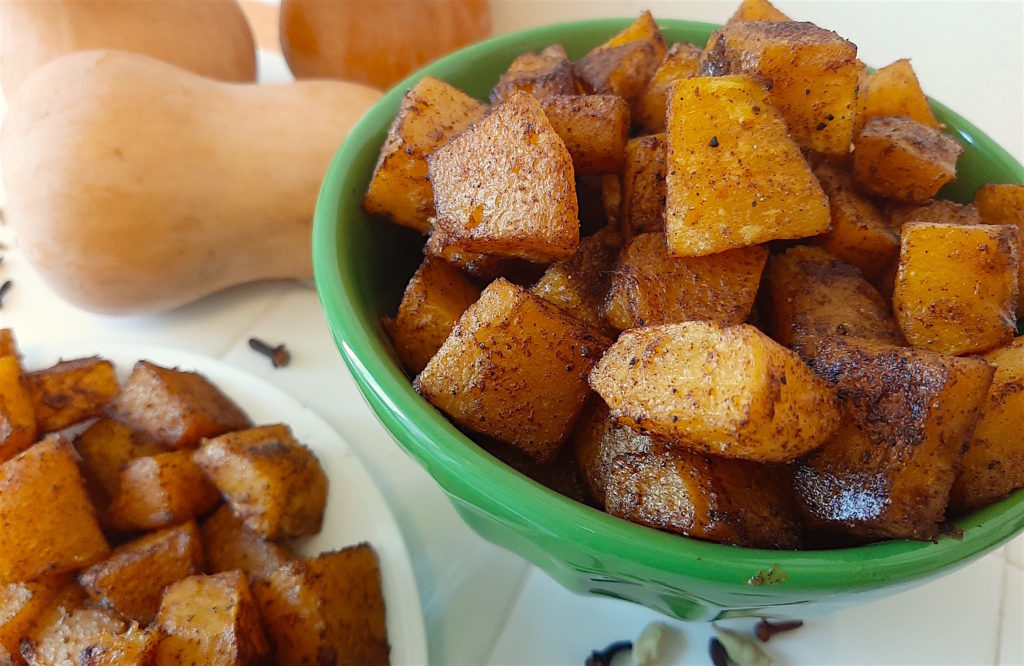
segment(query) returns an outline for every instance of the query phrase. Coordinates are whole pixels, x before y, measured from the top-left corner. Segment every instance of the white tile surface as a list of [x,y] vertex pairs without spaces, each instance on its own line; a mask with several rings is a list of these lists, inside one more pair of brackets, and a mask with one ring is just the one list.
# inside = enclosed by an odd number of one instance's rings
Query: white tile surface
[[1002,606],[998,664],[1005,666],[1021,666],[1024,662],[1024,570],[1014,565],[1007,565],[1003,583],[1004,595]]

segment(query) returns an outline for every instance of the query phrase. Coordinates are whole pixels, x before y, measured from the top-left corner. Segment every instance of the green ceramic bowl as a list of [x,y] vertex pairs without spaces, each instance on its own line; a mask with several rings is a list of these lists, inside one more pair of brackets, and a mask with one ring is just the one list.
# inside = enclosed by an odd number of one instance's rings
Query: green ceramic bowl
[[[966,564],[1010,539],[1024,528],[1024,491],[961,520],[963,538],[940,537],[935,543],[895,541],[832,551],[770,551],[726,546],[676,536],[632,524],[570,500],[526,478],[483,451],[415,393],[399,365],[379,319],[395,312],[405,285],[421,258],[422,238],[412,232],[367,217],[359,208],[380,148],[404,92],[425,74],[437,76],[483,100],[516,54],[562,42],[574,59],[627,25],[627,20],[595,20],[544,27],[502,36],[465,48],[422,69],[385,95],[353,129],[327,172],[316,211],[313,239],[315,279],[327,321],[339,349],[374,412],[393,436],[442,486],[465,521],[482,536],[530,560],[571,590],[631,600],[680,619],[702,620],[739,615],[806,615],[810,604],[823,610],[892,594]],[[967,200],[983,182],[1023,182],[1024,170],[1007,153],[960,116],[935,103],[936,114],[965,145],[957,182],[943,192],[949,198]],[[669,20],[661,22],[667,40],[704,44],[715,25]]]

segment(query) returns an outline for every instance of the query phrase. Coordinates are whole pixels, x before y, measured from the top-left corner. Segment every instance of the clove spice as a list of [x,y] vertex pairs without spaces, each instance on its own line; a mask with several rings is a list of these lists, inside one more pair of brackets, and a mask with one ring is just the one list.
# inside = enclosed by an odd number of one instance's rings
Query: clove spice
[[592,651],[585,662],[585,666],[609,666],[617,654],[624,651],[632,650],[633,644],[630,640],[616,641],[602,650],[598,650]]
[[13,286],[13,280],[9,279],[5,281],[0,286],[0,308],[2,308],[5,299],[7,295]]
[[763,618],[755,625],[754,630],[755,635],[763,642],[769,641],[772,636],[779,633],[783,633],[795,630],[803,626],[803,620],[796,620],[777,622],[770,622],[767,618]]
[[712,637],[709,642],[708,651],[713,666],[729,666],[728,655],[723,645],[718,638]]
[[249,339],[248,343],[251,349],[271,359],[272,364],[276,368],[287,366],[290,361],[290,353],[284,344],[273,346],[258,338],[253,337]]

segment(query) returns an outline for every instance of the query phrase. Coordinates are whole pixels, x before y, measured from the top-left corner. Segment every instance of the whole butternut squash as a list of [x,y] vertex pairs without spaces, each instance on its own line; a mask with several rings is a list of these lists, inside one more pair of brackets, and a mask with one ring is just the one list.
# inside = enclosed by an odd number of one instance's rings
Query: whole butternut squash
[[423,65],[451,51],[486,37],[491,32],[491,17],[488,0],[281,0],[280,39],[283,53],[295,78],[335,78],[361,82],[387,89]]
[[306,278],[311,276],[311,221],[320,182],[336,149],[359,116],[381,96],[378,91],[356,84],[326,80],[259,86],[215,82],[144,56],[123,52],[95,51],[67,55],[44,66],[26,81],[8,109],[0,143],[8,201],[6,213],[30,262],[60,296],[86,310],[115,314],[133,314],[171,309],[228,286],[267,278]]
[[0,49],[0,80],[6,97],[10,99],[27,76],[38,67],[60,56],[71,52],[96,49],[114,49],[144,54],[212,78],[231,81],[254,81],[256,74],[256,61],[253,37],[245,17],[235,0],[3,0],[0,4]]

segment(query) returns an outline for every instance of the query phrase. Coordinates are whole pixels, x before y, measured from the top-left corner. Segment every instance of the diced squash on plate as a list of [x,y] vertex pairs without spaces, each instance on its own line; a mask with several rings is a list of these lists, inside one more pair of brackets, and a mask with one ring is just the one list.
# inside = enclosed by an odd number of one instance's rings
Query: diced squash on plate
[[270,540],[313,535],[320,531],[327,498],[328,480],[316,457],[307,447],[295,440],[288,426],[278,424],[237,431],[206,440],[195,454],[196,462],[248,528]]
[[498,104],[519,91],[528,92],[539,100],[556,95],[575,95],[577,91],[571,63],[562,44],[555,44],[545,48],[539,53],[523,53],[515,58],[507,71],[500,76],[497,84],[490,94],[491,104]]
[[637,432],[613,419],[605,402],[599,396],[591,396],[572,434],[572,448],[579,471],[590,493],[601,508],[605,509],[606,490],[614,459],[624,453],[658,451],[664,447],[649,436]]
[[32,396],[22,383],[23,372],[17,355],[0,355],[0,463],[25,450],[37,440],[37,428],[35,412]]
[[539,103],[555,131],[562,140],[572,159],[575,174],[594,174],[617,173],[622,170],[625,157],[625,147],[631,126],[629,108],[622,98],[612,95],[559,95],[545,98]]
[[769,103],[778,109],[793,139],[801,148],[826,155],[843,156],[848,153],[857,114],[857,102],[864,65],[857,58],[857,46],[833,32],[805,22],[767,21],[737,21],[729,23],[711,35],[702,57],[700,75],[713,76],[741,74],[759,78],[768,89]]
[[623,238],[627,240],[635,235],[646,232],[665,232],[666,185],[667,135],[663,133],[638,137],[627,142],[625,167],[622,179],[622,200],[621,209]]
[[601,177],[601,200],[607,226],[618,228],[620,223],[622,212],[623,197],[622,186],[622,177],[618,174],[608,174]]
[[928,101],[921,88],[916,75],[908,59],[900,59],[872,73],[867,76],[865,101],[861,113],[863,119],[874,117],[903,116],[927,126],[940,129],[940,125],[932,113]]
[[421,264],[407,286],[395,318],[386,318],[383,323],[405,368],[413,374],[418,373],[441,346],[462,313],[479,297],[480,289],[464,273],[445,261],[428,257]]
[[246,414],[229,398],[201,374],[172,368],[166,368],[147,361],[139,361],[120,392],[108,407],[107,414],[169,448],[192,448],[199,444],[200,439],[247,427],[251,424]]
[[239,569],[244,572],[249,580],[253,582],[266,579],[273,571],[296,557],[286,544],[269,541],[247,527],[229,505],[224,504],[201,524],[201,540],[204,550],[207,568],[212,574]]
[[406,93],[388,133],[362,205],[367,213],[385,218],[395,223],[426,233],[430,230],[428,219],[434,214],[434,194],[428,174],[428,157],[447,141],[484,117],[488,107],[447,83],[428,75]]
[[853,174],[855,183],[867,193],[906,203],[923,204],[932,199],[943,185],[955,179],[957,161],[963,150],[958,141],[934,128],[904,117],[888,116],[869,119],[854,140]]
[[89,647],[100,643],[105,635],[118,635],[127,630],[128,624],[114,611],[87,603],[81,590],[71,587],[66,589],[37,620],[32,628],[22,639],[20,645],[21,655],[30,666],[63,666],[80,664]]
[[118,384],[113,365],[109,361],[95,357],[58,362],[54,367],[23,374],[22,383],[32,399],[38,430],[42,433],[55,432],[77,423],[102,414],[104,409],[117,392]]
[[912,222],[902,227],[900,260],[893,299],[893,310],[904,337],[912,346],[955,355],[983,352],[1005,345],[1013,338],[1016,327],[1016,307],[1018,300],[1018,282],[1020,230],[1012,225],[959,225]]
[[671,253],[680,256],[701,256],[778,239],[794,239],[821,234],[829,229],[829,202],[796,144],[791,140],[785,123],[769,102],[763,85],[744,76],[690,78],[676,83],[669,103],[668,126],[666,233]]
[[220,501],[220,495],[215,487],[205,478],[201,469],[193,460],[191,450],[177,450],[131,459],[122,466],[118,483],[118,491],[108,508],[105,523],[120,531],[135,531],[161,528],[204,515]]
[[678,80],[688,78],[696,74],[702,49],[688,42],[677,42],[670,47],[664,59],[652,77],[646,89],[636,101],[634,122],[642,126],[650,133],[665,132],[667,102],[673,84]]
[[109,553],[109,546],[101,531],[77,466],[74,451],[64,436],[54,434],[0,465],[0,584],[33,580],[42,575],[79,569],[104,558]]
[[609,333],[607,324],[602,314],[602,306],[609,287],[619,250],[620,236],[616,228],[609,226],[596,233],[581,240],[577,253],[571,258],[551,265],[532,288],[533,293],[547,301],[558,306],[569,314],[603,332]]
[[27,634],[38,618],[49,608],[51,604],[64,590],[71,581],[71,575],[67,573],[47,575],[28,582],[0,583],[0,647],[5,649],[16,658],[20,658],[20,639]]
[[437,227],[441,229],[446,239],[465,251],[544,262],[567,258],[575,252],[579,238],[578,208],[572,159],[537,101],[527,93],[519,92],[498,106],[483,120],[436,151],[430,160],[430,180],[433,185]]
[[121,467],[134,458],[153,455],[166,451],[162,445],[124,424],[108,418],[100,418],[75,438],[74,447],[80,458],[80,467],[94,501],[99,508],[105,508],[117,493]]
[[763,246],[751,246],[700,257],[677,257],[670,255],[662,233],[645,233],[634,237],[623,251],[611,280],[611,288],[607,297],[605,315],[609,322],[619,330],[693,320],[713,320],[727,325],[745,323],[753,306],[769,250]]
[[667,50],[664,37],[649,11],[644,11],[635,22],[612,37],[609,41],[592,49],[574,65],[574,73],[586,92],[596,94],[613,94],[631,101],[643,91],[666,54]]
[[156,629],[143,629],[134,623],[124,634],[114,634],[104,631],[98,641],[84,650],[81,656],[80,666],[155,666],[158,646],[162,637]]
[[486,288],[478,301],[465,312],[442,347],[416,379],[413,385],[422,396],[464,428],[490,436],[517,447],[541,462],[555,459],[569,434],[588,394],[587,375],[610,342],[592,327],[571,317],[556,306],[500,278]]
[[694,321],[625,331],[605,354],[589,376],[591,385],[610,407],[612,417],[629,426],[657,437],[667,438],[701,452],[765,462],[789,462],[827,442],[839,425],[839,408],[835,391],[816,375],[794,354],[750,325],[724,326],[718,323]]

